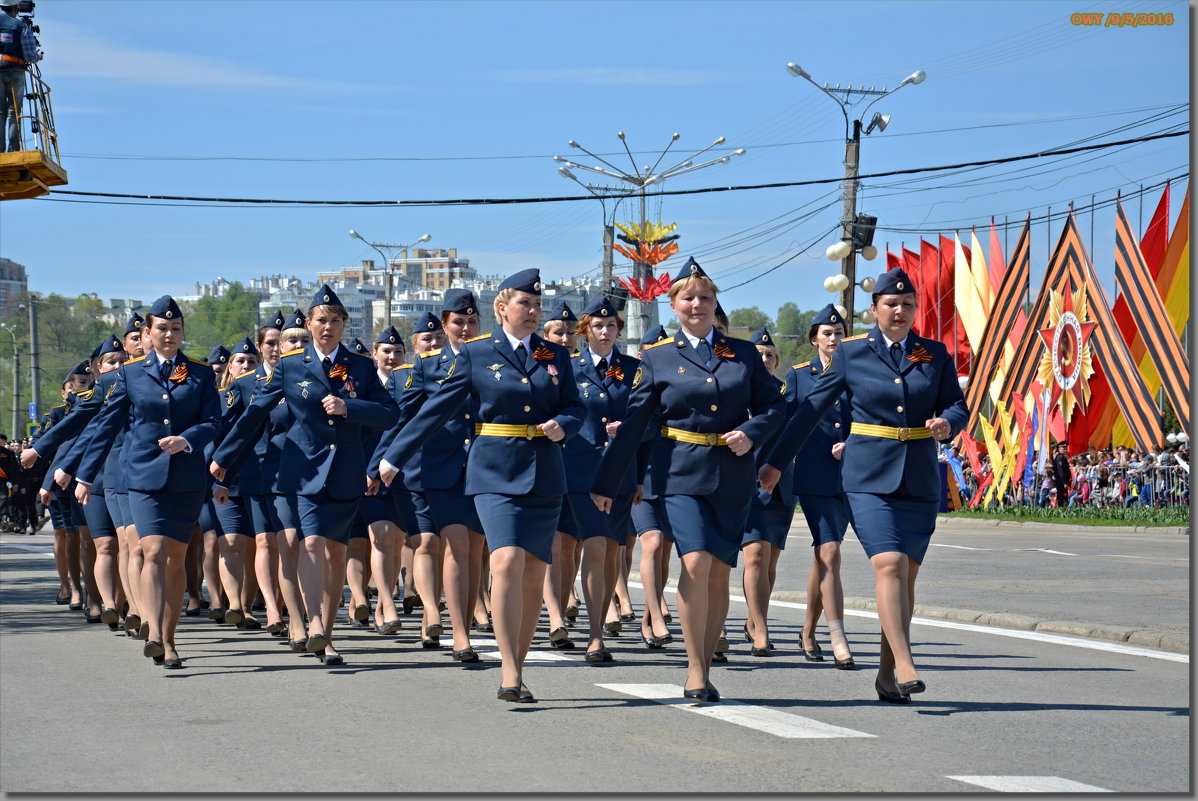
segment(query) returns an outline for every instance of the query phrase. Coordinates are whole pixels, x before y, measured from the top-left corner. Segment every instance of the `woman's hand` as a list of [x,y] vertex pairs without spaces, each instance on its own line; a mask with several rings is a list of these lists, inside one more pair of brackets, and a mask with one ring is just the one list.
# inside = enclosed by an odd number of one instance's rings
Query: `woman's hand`
[[91,492],[90,486],[83,484],[76,484],[75,495],[77,501],[84,506],[88,505]]
[[211,462],[209,470],[210,474],[218,481],[223,481],[226,474],[226,469],[215,462]]
[[365,495],[370,496],[377,495],[381,483],[379,479],[375,479],[367,476],[366,481],[366,488]]
[[739,456],[744,455],[752,450],[753,446],[753,441],[742,431],[738,430],[734,430],[723,435],[727,445],[734,455]]
[[614,438],[621,424],[621,421],[608,422],[605,427],[608,438]]
[[227,503],[229,495],[228,489],[223,486],[217,485],[213,487],[213,500],[218,504],[223,506]]
[[328,395],[323,398],[321,402],[325,412],[331,416],[347,416],[347,406],[345,400],[334,395]]
[[842,456],[845,446],[845,442],[838,442],[833,445],[831,450],[831,454],[835,459],[840,460]]
[[174,455],[184,451],[188,448],[186,440],[182,437],[176,436],[168,436],[158,440],[158,446],[169,455]]
[[67,489],[73,477],[60,469],[55,469],[54,480],[57,485],[63,489]]
[[592,500],[596,505],[599,510],[605,513],[610,513],[612,506],[612,497],[604,496],[591,492],[590,496]]
[[764,464],[759,471],[759,485],[768,493],[772,493],[778,482],[781,476],[781,472],[776,468],[768,464]]
[[379,473],[381,482],[387,486],[390,487],[393,480],[398,474],[398,469],[388,463],[380,465]]
[[644,499],[644,484],[637,484],[633,500],[633,505],[640,505]]
[[940,441],[948,439],[951,433],[951,426],[947,420],[941,417],[927,419],[924,424],[931,432],[933,439]]
[[557,442],[563,441],[565,437],[565,433],[560,424],[555,420],[550,420],[536,427],[542,430],[550,441]]
[[39,500],[44,507],[48,507],[51,502],[53,497],[51,492],[49,490],[41,489],[38,493]]

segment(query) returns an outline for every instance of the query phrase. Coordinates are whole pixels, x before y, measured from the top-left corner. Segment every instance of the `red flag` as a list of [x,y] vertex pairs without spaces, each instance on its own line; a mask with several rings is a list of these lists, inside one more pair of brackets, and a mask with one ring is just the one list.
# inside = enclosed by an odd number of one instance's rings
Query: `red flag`
[[887,246],[886,253],[886,265],[887,263],[886,271],[889,271],[900,268],[902,264],[898,256],[890,252],[888,244]]
[[[928,327],[925,332],[921,330],[922,335],[944,342],[951,352],[952,342],[942,339],[942,326],[941,319],[945,312],[946,306],[942,291],[942,281],[939,270],[938,253],[934,245],[921,239],[920,248],[920,272],[924,282],[922,296],[920,302],[925,308],[927,316],[926,320]],[[951,312],[951,297],[946,308]]]
[[1009,406],[1012,410],[1019,433],[1019,450],[1016,461],[1013,474],[1011,478],[1012,486],[1022,481],[1027,457],[1028,443],[1032,436],[1029,418],[1025,406],[1025,399],[1014,393]]
[[968,433],[961,431],[959,436],[965,452],[978,485],[968,507],[973,508],[980,502],[984,494],[983,490],[993,481],[993,472],[983,476],[978,450],[978,443]]

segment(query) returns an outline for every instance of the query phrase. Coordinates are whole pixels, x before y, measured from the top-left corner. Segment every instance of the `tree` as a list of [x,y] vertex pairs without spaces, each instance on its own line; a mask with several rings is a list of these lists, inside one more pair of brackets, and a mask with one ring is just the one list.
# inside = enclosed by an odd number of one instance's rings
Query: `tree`
[[221,297],[205,296],[182,310],[185,318],[185,342],[193,358],[206,358],[209,351],[218,344],[233,345],[246,335],[256,339],[258,316],[258,295],[245,289],[241,282],[232,282]]
[[746,328],[751,332],[755,332],[763,327],[773,327],[772,322],[767,314],[756,306],[751,307],[734,309],[729,315],[729,325],[733,328]]

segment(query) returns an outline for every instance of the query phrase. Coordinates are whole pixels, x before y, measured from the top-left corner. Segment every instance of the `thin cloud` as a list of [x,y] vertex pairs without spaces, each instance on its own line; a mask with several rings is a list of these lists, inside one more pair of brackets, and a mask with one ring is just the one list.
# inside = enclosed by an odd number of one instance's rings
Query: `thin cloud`
[[497,71],[494,75],[499,80],[515,82],[564,83],[607,85],[656,85],[683,86],[706,85],[724,77],[715,72],[658,68],[634,68],[594,67],[589,68],[538,69]]
[[259,89],[331,90],[358,93],[378,90],[355,84],[315,80],[309,78],[278,75],[231,67],[228,62],[166,51],[114,46],[87,35],[79,28],[59,23],[55,27],[54,50],[46,56],[47,73],[57,76],[100,79],[132,83],[188,87]]

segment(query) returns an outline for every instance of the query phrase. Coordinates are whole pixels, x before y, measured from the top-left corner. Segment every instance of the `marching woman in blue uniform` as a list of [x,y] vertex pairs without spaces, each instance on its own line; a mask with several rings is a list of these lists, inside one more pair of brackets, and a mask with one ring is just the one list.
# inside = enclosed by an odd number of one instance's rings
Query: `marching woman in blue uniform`
[[493,306],[498,326],[492,333],[466,341],[440,388],[423,405],[387,450],[382,478],[389,483],[395,476],[388,466],[405,464],[436,431],[471,403],[475,426],[466,466],[465,492],[473,497],[491,552],[492,608],[496,638],[503,658],[499,700],[530,703],[536,699],[523,681],[523,666],[540,614],[545,567],[551,558],[553,537],[566,488],[561,442],[579,432],[585,411],[579,399],[568,351],[536,335],[541,319],[541,284],[538,271],[530,268],[503,280]]
[[778,468],[788,463],[822,418],[846,392],[851,412],[851,430],[844,448],[842,478],[855,531],[873,566],[882,636],[875,689],[880,701],[909,704],[909,695],[926,689],[915,668],[909,643],[915,581],[935,527],[941,491],[935,443],[955,436],[967,422],[967,412],[953,363],[943,344],[911,333],[917,303],[916,288],[902,269],[882,273],[876,282],[871,309],[878,324],[868,333],[843,340],[828,368],[802,400],[760,473],[762,486],[771,489],[779,478]]
[[574,360],[574,374],[587,414],[581,432],[567,442],[564,453],[567,473],[566,510],[573,518],[582,550],[581,564],[583,593],[589,622],[589,640],[585,656],[586,662],[609,662],[613,659],[603,640],[605,614],[615,590],[620,550],[631,524],[631,507],[641,500],[636,476],[643,472],[651,446],[651,440],[642,447],[638,465],[630,466],[620,483],[610,514],[603,515],[591,500],[589,494],[599,462],[626,415],[633,379],[641,363],[638,359],[619,353],[615,348],[624,324],[610,299],[599,295],[584,309],[579,331],[584,343]]
[[394,424],[399,411],[378,380],[372,361],[350,351],[339,342],[349,316],[334,291],[325,284],[312,298],[307,326],[313,340],[305,349],[286,352],[214,454],[210,471],[219,482],[226,478],[226,466],[238,463],[241,450],[254,446],[273,409],[285,398],[292,420],[284,444],[276,490],[286,498],[285,515],[281,515],[283,527],[295,529],[302,542],[299,570],[300,589],[309,618],[307,650],[317,654],[325,664],[344,664],[344,660],[331,643],[331,636],[345,581],[346,546],[366,484],[366,460],[363,451],[363,427],[384,429]]
[[[645,610],[641,620],[641,640],[648,649],[659,649],[673,642],[673,637],[668,628],[668,623],[672,622],[665,599],[664,588],[668,582],[670,556],[672,551],[673,537],[665,512],[663,500],[651,493],[652,481],[642,477],[642,502],[632,506],[631,516],[635,532],[640,542],[641,553],[639,566],[645,599]],[[642,337],[641,347],[655,344],[670,336],[662,325],[655,325]],[[647,429],[652,433],[649,442],[657,436],[652,423]],[[651,460],[646,472],[654,470]]]
[[[744,631],[746,641],[751,643],[751,657],[769,657],[772,647],[768,630],[769,599],[775,584],[777,564],[783,549],[794,512],[795,501],[787,475],[771,494],[760,490],[756,493],[751,504],[741,547],[745,560],[742,576],[742,584],[748,613]],[[750,341],[754,344],[766,369],[782,395],[788,386],[773,375],[779,362],[779,355],[768,329],[764,327],[753,335]],[[755,458],[759,466],[772,448],[773,438],[755,447]]]
[[[220,582],[229,601],[223,617],[225,623],[248,629],[261,629],[261,623],[252,616],[253,600],[257,592],[257,582],[253,575],[255,535],[253,519],[250,512],[250,494],[256,487],[251,484],[242,485],[240,478],[245,473],[238,473],[238,481],[224,485],[229,497],[225,503],[214,505],[221,532],[218,538]],[[259,353],[253,341],[247,336],[228,353],[225,368],[217,383],[221,392],[223,413],[221,434],[217,439],[217,444],[242,411],[242,386],[250,386],[259,364]]]
[[76,496],[84,505],[89,501],[91,485],[100,478],[104,458],[128,417],[129,434],[123,458],[127,464],[130,513],[138,531],[145,562],[142,574],[142,617],[149,625],[149,638],[142,652],[169,667],[182,667],[173,641],[184,594],[186,550],[207,492],[203,451],[219,430],[220,406],[212,370],[206,363],[187,358],[180,348],[184,333],[182,312],[170,296],[162,296],[152,306],[144,323],[150,329],[151,353],[122,365],[105,406],[91,424],[97,427],[78,470]]
[[[422,539],[437,534],[443,555],[442,581],[453,634],[452,656],[456,661],[472,663],[480,660],[470,643],[469,628],[476,600],[485,543],[472,497],[465,494],[465,469],[470,440],[474,432],[474,416],[469,406],[458,411],[403,467],[403,487],[392,485],[392,494],[409,493],[415,505],[416,528]],[[438,393],[455,366],[464,343],[478,333],[479,311],[472,291],[452,288],[445,293],[439,324],[447,340],[443,347],[424,350],[392,374],[392,390],[401,408],[401,420],[395,429],[384,434],[372,462],[383,468],[385,453],[402,427],[428,399]],[[425,604],[425,629],[421,641],[429,642],[430,604]],[[395,468],[387,461],[388,475]],[[433,625],[440,626],[439,617]]]
[[782,397],[752,343],[723,336],[713,328],[717,288],[692,257],[674,279],[669,294],[671,307],[681,323],[681,330],[671,338],[645,348],[632,388],[627,416],[601,462],[591,492],[601,511],[609,512],[651,422],[661,427],[652,452],[651,491],[662,497],[682,563],[678,598],[689,664],[684,698],[717,702],[721,696],[709,680],[709,669],[728,609],[729,574],[737,559],[749,507],[756,488],[753,446],[771,436],[783,422]]
[[[840,579],[841,547],[850,518],[841,477],[842,458],[852,421],[849,398],[843,392],[801,448],[794,462],[788,464],[786,473],[793,470],[793,478],[784,474],[775,492],[793,489],[792,497],[797,496],[812,537],[813,558],[807,586],[807,610],[800,645],[807,661],[825,661],[822,652],[814,638],[816,626],[822,613],[826,619],[836,668],[847,670],[856,668],[843,627],[843,590]],[[838,310],[830,303],[816,315],[809,330],[809,341],[818,349],[816,358],[793,367],[786,378],[788,407],[793,411],[811,391],[819,378],[828,368],[844,336],[845,324]]]

